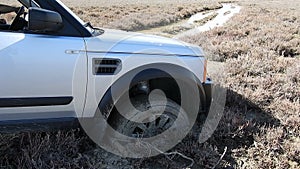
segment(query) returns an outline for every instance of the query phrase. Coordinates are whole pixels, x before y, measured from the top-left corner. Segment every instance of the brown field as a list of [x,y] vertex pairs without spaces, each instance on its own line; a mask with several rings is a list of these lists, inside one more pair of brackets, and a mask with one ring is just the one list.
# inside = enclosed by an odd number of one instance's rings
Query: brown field
[[206,50],[209,59],[225,62],[225,66],[227,70],[227,76],[223,83],[229,90],[227,97],[227,103],[224,117],[213,141],[218,145],[227,146],[231,147],[231,151],[223,165],[233,166],[230,160],[233,160],[235,168],[300,168],[299,162],[300,144],[300,86],[299,82],[300,74],[300,13],[298,9],[300,4],[292,1],[280,4],[272,1],[272,3],[268,2],[260,3],[250,2],[240,2],[243,7],[241,13],[237,15],[225,26],[191,37],[184,37],[183,40],[203,46]]
[[[214,135],[205,143],[199,144],[192,133],[181,143],[173,149],[191,158],[195,161],[193,168],[279,168],[300,168],[300,30],[300,1],[263,1],[253,0],[251,1],[236,1],[242,8],[241,12],[235,16],[224,26],[196,35],[180,38],[184,41],[202,46],[206,52],[207,58],[213,61],[217,61],[226,68],[226,76],[221,82],[222,86],[227,88],[227,100],[224,115]],[[148,159],[123,159],[108,153],[94,145],[81,130],[39,133],[0,134],[0,168],[154,168],[183,168],[188,165],[189,161],[176,157],[171,160],[162,155]],[[97,2],[96,0],[82,1],[63,0],[82,18],[86,21],[91,21],[94,25],[104,27],[147,32],[147,29],[168,25],[188,18],[195,13],[219,8],[220,4],[215,1],[189,1],[184,3],[180,1],[171,0],[163,1],[156,0],[150,2],[129,0],[121,1],[114,0]],[[224,157],[220,157],[227,147]],[[195,130],[201,124],[197,124]]]
[[222,6],[216,2],[208,2],[198,3],[194,2],[186,3],[182,3],[178,2],[173,5],[168,1],[161,3],[155,2],[148,3],[132,4],[122,3],[118,5],[104,6],[98,6],[71,7],[75,12],[79,14],[82,19],[90,21],[94,25],[100,27],[114,28],[129,31],[135,31],[157,27],[171,24],[190,17],[192,15],[198,12],[220,8]]

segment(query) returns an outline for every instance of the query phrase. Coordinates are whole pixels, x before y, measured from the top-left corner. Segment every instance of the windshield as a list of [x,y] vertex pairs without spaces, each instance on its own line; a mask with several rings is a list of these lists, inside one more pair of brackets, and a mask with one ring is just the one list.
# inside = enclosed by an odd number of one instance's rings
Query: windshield
[[84,26],[86,29],[92,33],[94,32],[93,28],[84,23],[85,22],[81,20],[77,15],[73,13],[74,12],[59,0],[56,0],[63,8],[67,10],[67,12],[71,14],[79,23],[80,21],[80,24]]

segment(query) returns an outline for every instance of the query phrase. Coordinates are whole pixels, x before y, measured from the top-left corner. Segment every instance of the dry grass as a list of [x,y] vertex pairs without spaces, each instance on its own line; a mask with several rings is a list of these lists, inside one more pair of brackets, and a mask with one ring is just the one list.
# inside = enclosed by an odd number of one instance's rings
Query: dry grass
[[275,6],[249,5],[243,3],[244,7],[241,13],[238,15],[224,27],[218,28],[197,36],[183,38],[183,40],[203,46],[212,60],[224,61],[227,69],[227,75],[226,79],[222,84],[229,89],[225,114],[223,119],[219,126],[219,129],[211,140],[214,141],[212,145],[229,146],[231,151],[223,162],[224,167],[227,165],[239,168],[300,168],[300,160],[299,156],[300,150],[300,85],[299,81],[300,77],[300,61],[299,57],[300,53],[300,21],[299,12],[295,10],[283,10]]
[[83,154],[93,147],[93,144],[81,131],[77,130],[71,131],[65,131],[41,133],[31,133],[9,134],[4,134],[0,135],[0,152],[1,156],[0,161],[0,168],[71,168],[91,168],[92,166],[88,157]]
[[85,21],[90,21],[94,25],[100,27],[105,27],[119,29],[129,31],[134,31],[146,29],[170,24],[178,21],[184,19],[188,18],[192,15],[198,12],[220,8],[222,6],[216,2],[201,2],[196,3],[194,2],[192,3],[178,3],[175,5],[171,5],[167,3],[162,3],[158,4],[152,3],[145,4],[115,5],[108,7],[75,7],[71,8]]
[[210,15],[198,21],[195,21],[196,24],[200,26],[201,26],[205,24],[209,21],[215,18],[215,17],[219,14],[215,12]]
[[[196,163],[194,168],[212,168],[217,162],[225,147],[229,149],[218,168],[300,168],[300,61],[300,21],[299,2],[293,1],[258,1],[240,1],[243,7],[242,11],[223,27],[191,37],[186,37],[182,40],[202,46],[210,59],[224,62],[227,69],[227,76],[221,84],[228,89],[225,113],[215,134],[205,144],[199,144],[194,132],[174,149],[194,159]],[[34,134],[0,135],[0,168],[113,168],[117,167],[130,168],[178,168],[186,166],[187,162],[179,158],[175,158],[171,161],[162,156],[142,160],[122,159],[107,153],[103,150],[95,147],[83,133],[76,131],[68,132],[40,133]],[[83,17],[85,21],[89,20],[98,26],[131,30],[144,29],[174,22],[186,17],[195,12],[203,9],[203,5],[196,9],[186,4],[178,2],[176,6],[169,7],[170,0],[165,3],[157,1],[150,3],[139,1],[139,5],[133,5],[132,2],[119,4],[112,1],[112,5],[98,6],[73,7],[77,13]],[[195,130],[199,130],[201,123],[196,125]],[[166,20],[162,20],[158,15],[164,16]]]

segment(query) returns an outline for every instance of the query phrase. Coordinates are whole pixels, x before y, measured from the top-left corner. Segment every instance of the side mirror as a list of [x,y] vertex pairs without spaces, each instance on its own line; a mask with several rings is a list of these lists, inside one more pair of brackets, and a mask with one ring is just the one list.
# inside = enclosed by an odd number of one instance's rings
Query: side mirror
[[30,6],[28,16],[29,14],[28,23],[28,29],[33,31],[52,32],[56,32],[62,28],[63,27],[63,23],[61,15],[59,13],[52,11],[34,7],[31,7]]

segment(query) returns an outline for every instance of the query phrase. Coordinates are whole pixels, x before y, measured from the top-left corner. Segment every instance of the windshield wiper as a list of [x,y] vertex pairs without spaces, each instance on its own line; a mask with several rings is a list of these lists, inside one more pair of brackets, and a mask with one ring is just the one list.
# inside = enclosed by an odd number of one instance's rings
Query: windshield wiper
[[88,22],[83,25],[85,27],[89,27],[93,29],[94,29],[90,22]]
[[95,28],[90,24],[92,23],[88,22],[83,25],[85,27],[90,27],[93,31],[93,35],[95,32],[96,31],[98,32],[95,34],[100,35],[104,33],[104,30],[99,28]]

